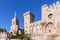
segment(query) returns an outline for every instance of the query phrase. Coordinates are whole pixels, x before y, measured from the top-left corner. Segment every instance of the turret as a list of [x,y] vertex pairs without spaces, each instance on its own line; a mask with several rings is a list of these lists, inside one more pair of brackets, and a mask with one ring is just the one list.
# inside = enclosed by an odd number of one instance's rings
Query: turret
[[42,5],[41,11],[42,9],[41,13],[42,11],[42,20],[46,21],[47,17],[48,12],[47,14],[48,6],[48,5],[44,4],[46,5]]

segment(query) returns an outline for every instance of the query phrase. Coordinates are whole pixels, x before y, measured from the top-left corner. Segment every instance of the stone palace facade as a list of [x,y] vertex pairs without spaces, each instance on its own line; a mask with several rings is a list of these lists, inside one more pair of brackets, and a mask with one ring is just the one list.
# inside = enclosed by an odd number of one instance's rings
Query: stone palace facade
[[[35,16],[32,14],[32,12],[29,11],[23,14],[24,17],[24,32],[25,34],[29,34],[31,36],[31,40],[60,40],[60,2],[58,1],[56,3],[54,3],[53,4],[49,6],[45,4],[45,5],[42,5],[41,10],[42,10],[42,17],[41,20],[36,22],[34,21]],[[17,19],[17,17],[16,17],[16,12],[15,12],[14,18],[12,19],[12,24],[10,28],[10,30],[8,34],[7,32],[2,32],[2,33],[0,33],[0,40],[12,40],[12,39],[9,38],[9,34],[16,35],[17,31],[19,32],[19,34],[21,34],[21,30],[19,29],[19,20]],[[14,40],[14,39],[13,40]]]
[[34,22],[34,18],[35,16],[29,11],[25,13],[24,14],[24,30],[25,34],[27,34],[31,35],[31,39],[34,40],[60,40],[60,2],[58,0],[57,2],[52,4],[52,5],[49,6],[45,4],[44,6],[43,4],[41,8],[42,12],[42,19],[40,21]]

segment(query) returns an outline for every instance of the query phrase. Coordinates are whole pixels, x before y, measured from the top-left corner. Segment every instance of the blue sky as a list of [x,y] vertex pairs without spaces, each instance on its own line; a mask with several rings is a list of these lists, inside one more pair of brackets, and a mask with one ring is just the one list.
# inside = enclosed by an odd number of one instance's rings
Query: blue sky
[[11,21],[14,16],[14,14],[15,10],[17,14],[17,18],[19,19],[19,27],[22,28],[24,27],[24,19],[23,14],[28,11],[31,11],[35,16],[35,21],[39,21],[41,18],[41,14],[42,16],[41,11],[41,6],[44,4],[48,4],[49,5],[59,0],[0,0],[0,28],[3,28],[7,30],[8,32],[10,30],[11,22]]

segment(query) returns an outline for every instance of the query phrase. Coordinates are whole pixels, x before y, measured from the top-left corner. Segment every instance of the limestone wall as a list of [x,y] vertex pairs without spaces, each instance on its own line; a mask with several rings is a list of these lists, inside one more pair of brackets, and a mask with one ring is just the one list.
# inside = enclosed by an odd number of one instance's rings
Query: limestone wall
[[21,40],[19,39],[9,39],[12,40]]
[[60,40],[60,36],[56,36],[55,39],[56,40]]

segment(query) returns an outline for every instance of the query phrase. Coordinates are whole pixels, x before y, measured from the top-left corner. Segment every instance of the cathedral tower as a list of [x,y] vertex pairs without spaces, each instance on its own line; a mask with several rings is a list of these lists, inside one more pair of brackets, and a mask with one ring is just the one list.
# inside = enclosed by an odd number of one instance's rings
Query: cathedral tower
[[19,26],[19,22],[16,16],[16,12],[15,11],[14,18],[12,20],[12,24],[10,29],[10,33],[13,35],[16,35],[17,30],[18,32]]

